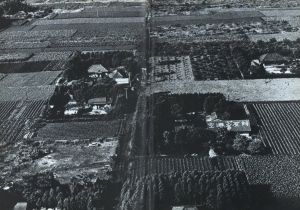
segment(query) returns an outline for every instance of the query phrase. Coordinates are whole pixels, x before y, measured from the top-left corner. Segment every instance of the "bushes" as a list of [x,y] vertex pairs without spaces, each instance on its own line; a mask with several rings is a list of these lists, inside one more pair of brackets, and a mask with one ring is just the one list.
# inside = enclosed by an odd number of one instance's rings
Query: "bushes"
[[254,155],[255,154],[264,154],[266,151],[266,149],[262,141],[262,140],[259,139],[255,137],[252,137],[248,138],[244,136],[237,134],[233,142],[232,148],[237,152],[240,153],[245,153]]

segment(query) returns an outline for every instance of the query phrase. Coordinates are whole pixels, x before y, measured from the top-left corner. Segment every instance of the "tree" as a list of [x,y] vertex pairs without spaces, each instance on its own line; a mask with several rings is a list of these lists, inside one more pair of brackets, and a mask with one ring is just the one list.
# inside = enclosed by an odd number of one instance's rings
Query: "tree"
[[256,138],[254,139],[251,141],[250,140],[249,144],[247,148],[247,152],[248,150],[250,154],[263,154],[265,151],[266,150],[264,145],[262,141],[262,140]]
[[249,142],[248,138],[244,136],[237,134],[233,142],[232,148],[236,151],[240,152],[241,153],[247,152],[247,150]]

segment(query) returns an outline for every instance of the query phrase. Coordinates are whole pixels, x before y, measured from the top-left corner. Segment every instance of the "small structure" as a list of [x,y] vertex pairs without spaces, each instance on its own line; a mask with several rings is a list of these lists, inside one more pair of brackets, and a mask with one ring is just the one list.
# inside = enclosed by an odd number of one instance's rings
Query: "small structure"
[[94,107],[95,106],[98,108],[100,108],[108,104],[110,104],[110,103],[107,99],[106,97],[98,97],[100,98],[95,98],[88,100],[88,104]]
[[172,210],[199,210],[199,208],[195,206],[174,206],[173,205]]
[[242,120],[223,120],[215,119],[217,120],[210,121],[206,121],[208,128],[208,129],[215,130],[225,128],[229,131],[231,131],[239,133],[250,133],[251,131],[250,121],[248,119]]
[[108,72],[108,70],[100,64],[94,64],[96,65],[91,65],[88,70],[88,73],[90,77],[95,78],[99,78],[99,77],[103,78]]
[[13,210],[27,210],[28,209],[27,206],[27,202],[19,202],[14,206]]

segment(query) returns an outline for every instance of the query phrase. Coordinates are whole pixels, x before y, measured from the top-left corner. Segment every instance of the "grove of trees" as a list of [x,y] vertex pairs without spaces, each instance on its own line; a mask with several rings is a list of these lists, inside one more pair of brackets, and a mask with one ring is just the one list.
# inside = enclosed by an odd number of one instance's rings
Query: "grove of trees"
[[121,193],[121,209],[125,210],[134,209],[148,209],[147,206],[152,205],[152,208],[157,210],[170,209],[171,206],[194,205],[209,209],[224,210],[246,210],[251,208],[251,198],[248,181],[244,173],[240,171],[224,171],[206,172],[194,171],[190,172],[186,171],[183,173],[159,174],[148,176],[132,181],[129,180],[124,183]]

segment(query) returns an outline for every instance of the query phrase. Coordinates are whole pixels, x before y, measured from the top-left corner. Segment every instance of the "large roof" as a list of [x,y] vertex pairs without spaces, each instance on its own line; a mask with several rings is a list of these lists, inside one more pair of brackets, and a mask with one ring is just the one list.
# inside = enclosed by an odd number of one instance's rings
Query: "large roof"
[[286,62],[287,60],[286,58],[281,55],[277,53],[269,53],[261,55],[259,60],[261,61],[259,62],[266,63],[271,63]]
[[104,73],[108,72],[108,70],[100,64],[97,64],[90,66],[88,70],[89,73]]

